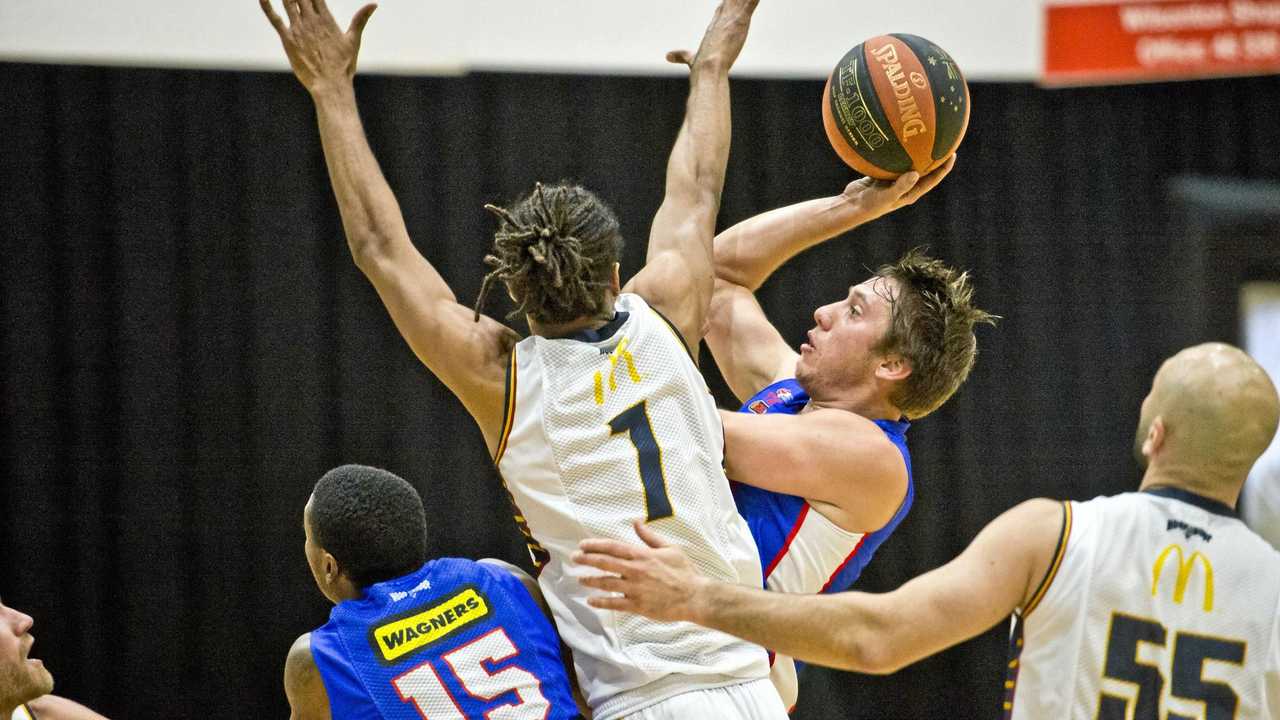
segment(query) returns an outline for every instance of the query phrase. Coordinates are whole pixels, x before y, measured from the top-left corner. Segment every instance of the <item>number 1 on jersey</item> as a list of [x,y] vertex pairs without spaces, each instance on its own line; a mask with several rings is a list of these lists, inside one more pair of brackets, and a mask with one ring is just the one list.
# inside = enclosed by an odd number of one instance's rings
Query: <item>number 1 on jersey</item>
[[661,449],[657,443],[647,411],[647,401],[641,401],[608,422],[612,435],[626,432],[637,453],[638,465],[643,486],[647,512],[646,522],[669,517],[674,514],[666,489],[665,478],[661,462]]

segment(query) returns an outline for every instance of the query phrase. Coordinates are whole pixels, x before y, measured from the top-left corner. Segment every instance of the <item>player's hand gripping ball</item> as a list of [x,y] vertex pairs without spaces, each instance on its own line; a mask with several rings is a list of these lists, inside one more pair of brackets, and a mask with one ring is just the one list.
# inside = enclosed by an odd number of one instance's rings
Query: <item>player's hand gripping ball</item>
[[967,128],[970,106],[968,87],[957,65],[947,53],[928,40],[907,33],[876,36],[854,47],[841,59],[828,80],[824,93],[822,114],[826,133],[838,156],[857,171],[877,179],[892,179],[911,170],[924,174],[941,165],[956,150]]

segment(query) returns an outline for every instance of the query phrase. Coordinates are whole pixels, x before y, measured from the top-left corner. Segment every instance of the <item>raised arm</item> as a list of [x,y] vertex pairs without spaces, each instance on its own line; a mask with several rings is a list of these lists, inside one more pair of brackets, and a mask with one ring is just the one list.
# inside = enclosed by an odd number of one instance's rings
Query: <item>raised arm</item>
[[636,530],[647,547],[606,540],[583,540],[574,561],[612,574],[582,578],[583,585],[619,595],[589,597],[591,606],[641,614],[659,621],[690,621],[728,633],[806,662],[865,673],[889,673],[980,634],[1027,603],[1042,585],[1059,547],[1064,517],[1062,503],[1039,499],[1025,502],[994,519],[959,557],[887,594],[849,592],[832,595],[799,596],[715,582],[699,575],[679,549],[667,545],[648,528],[637,522]]
[[651,229],[645,266],[628,282],[625,291],[638,293],[675,325],[691,350],[699,345],[713,285],[712,244],[727,164],[731,134],[728,73],[742,48],[758,0],[722,0],[692,61],[684,52],[671,53],[667,59],[691,64],[690,90],[685,117],[668,162],[664,200],[656,214]]
[[397,201],[368,144],[357,109],[353,81],[362,32],[377,5],[365,5],[355,15],[347,31],[340,30],[323,0],[283,0],[288,22],[277,16],[269,0],[259,0],[260,6],[279,35],[294,73],[315,102],[321,141],[352,258],[374,286],[403,337],[423,363],[455,393],[479,423],[492,451],[500,429],[506,359],[516,339],[514,332],[488,317],[474,323],[472,310],[458,303],[450,287],[411,242]]
[[772,382],[792,375],[797,355],[766,318],[753,293],[782,264],[807,249],[918,200],[939,184],[955,164],[954,156],[942,166],[922,178],[912,171],[891,182],[862,178],[849,184],[840,195],[810,200],[763,213],[736,224],[714,239],[715,288],[708,319],[706,339],[718,366],[734,393],[743,400]]

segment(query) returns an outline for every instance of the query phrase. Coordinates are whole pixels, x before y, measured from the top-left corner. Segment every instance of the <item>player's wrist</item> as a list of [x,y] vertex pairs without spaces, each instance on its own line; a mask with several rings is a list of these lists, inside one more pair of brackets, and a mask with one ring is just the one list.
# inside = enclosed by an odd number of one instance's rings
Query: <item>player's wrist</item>
[[686,599],[682,606],[682,619],[704,626],[713,626],[714,610],[717,604],[717,597],[722,586],[701,575],[697,575],[688,582]]
[[316,80],[305,86],[317,107],[326,106],[326,107],[343,106],[354,103],[355,99],[353,82],[350,77],[332,79]]

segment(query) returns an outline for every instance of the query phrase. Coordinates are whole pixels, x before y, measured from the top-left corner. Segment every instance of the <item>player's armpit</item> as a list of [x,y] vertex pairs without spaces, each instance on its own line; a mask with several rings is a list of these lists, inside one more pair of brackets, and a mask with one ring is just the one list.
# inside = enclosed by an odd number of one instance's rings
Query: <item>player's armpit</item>
[[442,294],[437,273],[416,251],[375,258],[361,266],[371,281],[400,333],[423,364],[456,395],[480,426],[491,453],[496,449],[502,424],[506,373],[512,350],[519,339],[515,331],[482,314],[477,321],[473,309],[458,303],[452,293]]
[[299,637],[290,648],[285,665],[284,680],[286,694],[291,710],[291,720],[330,720],[331,716],[328,696],[310,648],[310,632]]
[[850,532],[872,532],[884,526],[898,510],[907,492],[906,464],[897,448],[872,421],[844,410],[822,409],[794,415],[758,415],[720,411],[725,431],[725,469],[730,479],[767,490],[799,496],[826,505],[822,514]]
[[645,266],[627,282],[621,291],[639,295],[673,325],[696,360],[711,296],[711,284],[712,280],[710,258],[697,248],[691,247],[682,251],[669,250],[655,254],[651,252]]
[[1020,504],[989,523],[960,555],[942,567],[915,578],[889,594],[866,596],[875,622],[869,629],[863,672],[888,673],[978,635],[1009,616],[1033,594],[1056,552],[1064,518],[1062,503],[1037,498]]
[[799,354],[787,345],[777,330],[769,321],[755,296],[744,287],[718,279],[715,283],[708,316],[705,338],[718,367],[732,391],[743,402],[761,389],[778,380],[794,376],[795,364]]

